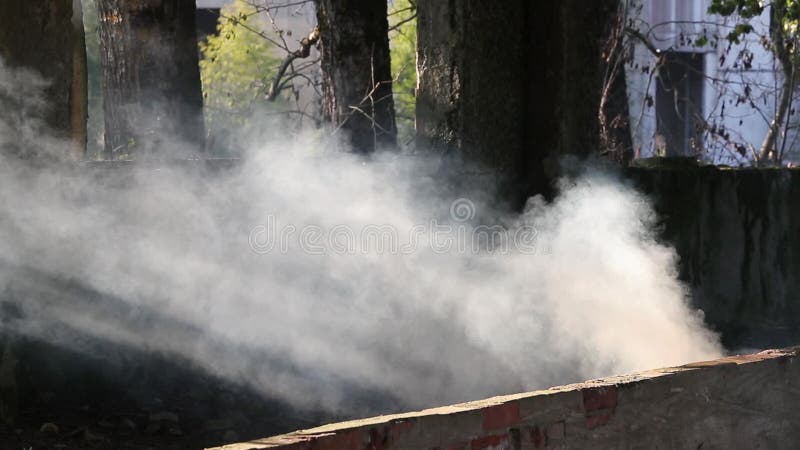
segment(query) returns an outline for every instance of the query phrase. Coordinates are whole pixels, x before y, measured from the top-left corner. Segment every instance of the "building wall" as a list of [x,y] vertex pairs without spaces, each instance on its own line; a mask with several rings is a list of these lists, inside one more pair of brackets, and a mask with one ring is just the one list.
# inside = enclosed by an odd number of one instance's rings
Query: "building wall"
[[[774,111],[776,100],[775,92],[780,84],[780,70],[770,51],[764,48],[759,41],[760,37],[768,34],[769,11],[752,21],[755,30],[739,44],[730,45],[726,38],[736,18],[725,18],[708,14],[707,9],[711,0],[640,0],[641,10],[631,8],[631,15],[641,33],[649,38],[652,45],[661,52],[675,51],[701,54],[705,62],[705,77],[702,115],[708,124],[716,128],[722,126],[729,139],[716,138],[705,132],[700,147],[705,150],[704,159],[709,162],[733,165],[746,164],[761,145]],[[657,136],[656,109],[648,99],[655,99],[658,82],[654,69],[658,66],[659,57],[640,41],[633,39],[633,62],[626,67],[633,142],[639,157],[659,156],[660,141]],[[753,54],[752,65],[744,64],[736,58],[743,50]],[[711,45],[696,46],[694,41],[701,36],[708,36]],[[799,143],[791,132],[787,142],[788,147],[800,147]],[[722,36],[717,46],[713,45],[713,36]]]
[[679,258],[680,277],[690,290],[693,306],[704,311],[706,323],[722,335],[723,343],[729,348],[764,348],[792,345],[800,341],[800,241],[794,235],[800,227],[800,210],[795,206],[800,195],[800,170],[730,170],[711,167],[699,168],[651,169],[629,169],[627,175],[639,190],[649,195],[661,220],[663,239],[675,248]]
[[197,9],[221,9],[221,8],[235,0],[197,0],[196,5]]

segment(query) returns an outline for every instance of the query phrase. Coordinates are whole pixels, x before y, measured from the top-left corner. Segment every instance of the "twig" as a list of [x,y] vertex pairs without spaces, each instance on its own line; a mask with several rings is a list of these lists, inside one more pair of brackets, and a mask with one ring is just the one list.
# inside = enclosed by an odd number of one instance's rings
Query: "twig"
[[306,37],[301,40],[301,48],[294,52],[289,53],[279,68],[274,79],[269,92],[266,97],[268,101],[272,102],[276,100],[282,89],[281,81],[292,62],[299,58],[305,58],[310,55],[311,47],[318,43],[320,36],[320,32],[318,26]]

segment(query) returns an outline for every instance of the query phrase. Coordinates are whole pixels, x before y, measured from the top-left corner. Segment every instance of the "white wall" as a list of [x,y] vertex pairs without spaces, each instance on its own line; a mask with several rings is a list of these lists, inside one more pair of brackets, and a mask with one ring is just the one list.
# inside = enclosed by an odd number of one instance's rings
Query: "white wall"
[[[707,123],[722,126],[730,136],[729,142],[713,137],[707,132],[704,137],[705,160],[716,163],[736,165],[747,162],[753,149],[757,151],[765,136],[775,108],[775,92],[780,82],[780,71],[770,51],[764,48],[759,41],[761,35],[768,35],[769,11],[751,22],[755,30],[741,44],[732,46],[728,51],[729,42],[725,38],[736,20],[707,14],[709,0],[638,0],[642,10],[631,9],[631,14],[641,33],[649,37],[653,46],[663,53],[669,50],[704,54],[706,82],[704,86],[703,115]],[[657,80],[654,71],[659,59],[641,42],[634,40],[633,64],[626,66],[630,112],[634,146],[642,157],[656,156],[656,108],[648,106],[648,96],[655,100]],[[710,45],[696,47],[691,44],[696,38],[705,34],[712,42],[715,35],[721,37],[716,48]],[[746,68],[735,60],[743,49],[753,53],[752,67]],[[744,144],[748,149],[746,158],[739,156],[732,142]],[[800,147],[800,141],[796,142],[791,132],[786,146]],[[751,93],[745,102],[739,101],[745,97],[746,86]],[[650,72],[644,71],[644,67],[650,68]]]
[[234,0],[196,0],[196,7],[199,9],[216,9],[220,8]]

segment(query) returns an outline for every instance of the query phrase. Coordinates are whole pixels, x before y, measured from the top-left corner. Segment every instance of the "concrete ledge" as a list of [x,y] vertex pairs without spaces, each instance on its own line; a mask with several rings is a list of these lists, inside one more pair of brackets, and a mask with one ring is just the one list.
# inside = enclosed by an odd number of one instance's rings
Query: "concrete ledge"
[[228,445],[214,450],[250,450],[273,449],[298,450],[377,450],[400,449],[461,450],[522,450],[544,448],[679,448],[683,449],[744,448],[796,448],[800,442],[800,348],[781,349],[623,376],[608,378],[516,395],[505,396],[417,412],[339,423],[251,442]]

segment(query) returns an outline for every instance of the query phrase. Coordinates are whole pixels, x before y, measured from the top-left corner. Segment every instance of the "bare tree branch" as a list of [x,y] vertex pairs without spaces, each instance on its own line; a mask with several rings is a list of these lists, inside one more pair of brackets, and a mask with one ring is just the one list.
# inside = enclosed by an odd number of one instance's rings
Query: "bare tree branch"
[[268,101],[275,101],[282,89],[281,81],[290,65],[298,58],[306,58],[310,55],[311,47],[318,43],[320,36],[319,28],[317,26],[309,35],[301,40],[301,48],[296,51],[289,53],[279,68],[274,79],[269,92],[266,97]]

